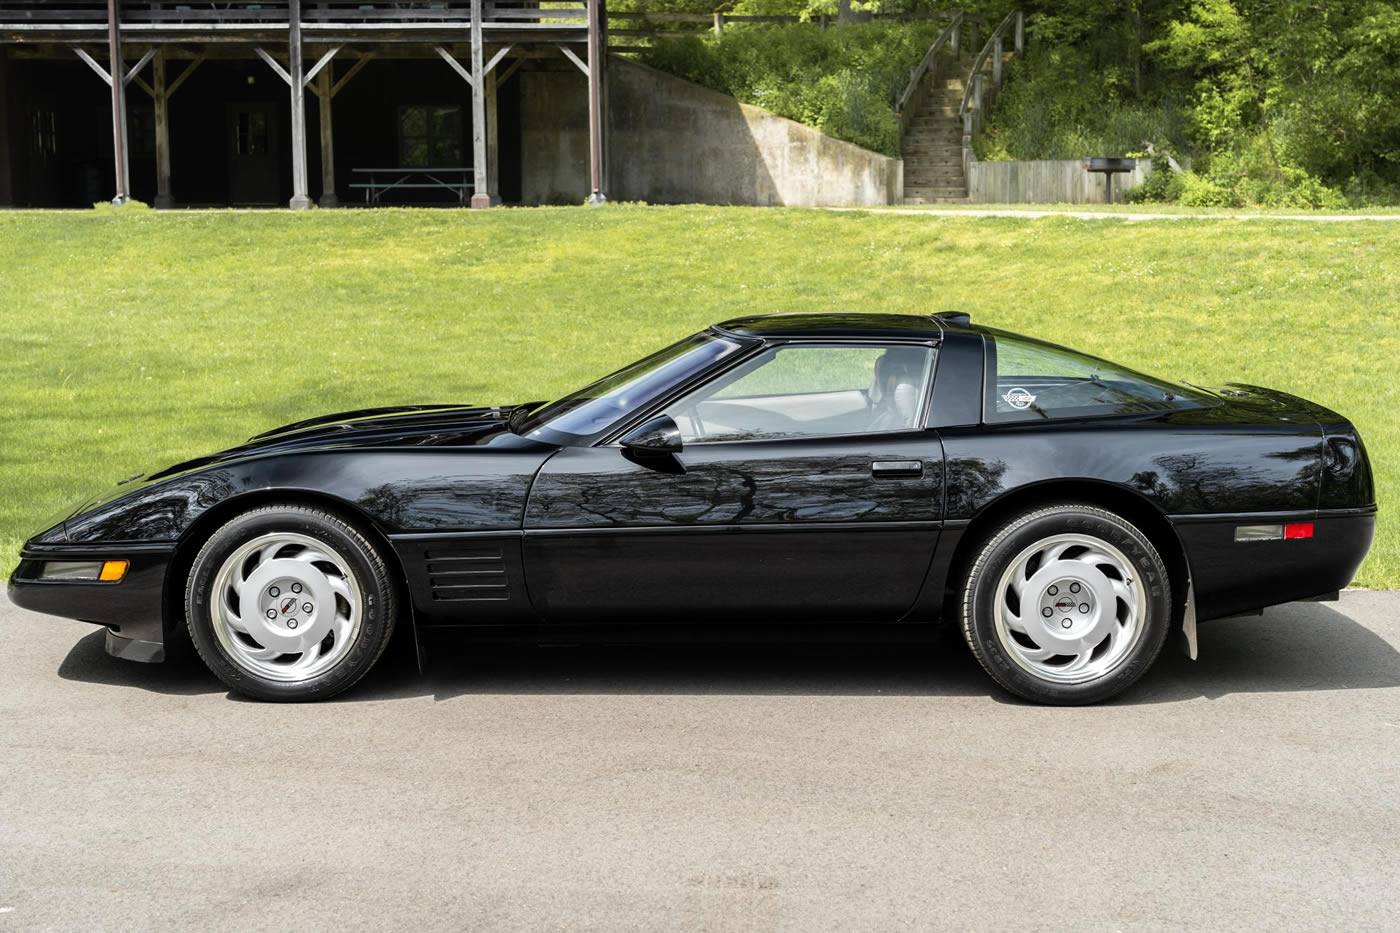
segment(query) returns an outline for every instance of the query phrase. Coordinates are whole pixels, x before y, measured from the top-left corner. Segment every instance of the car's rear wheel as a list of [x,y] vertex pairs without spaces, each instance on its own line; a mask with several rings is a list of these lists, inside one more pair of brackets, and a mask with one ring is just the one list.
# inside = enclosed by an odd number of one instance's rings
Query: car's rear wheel
[[395,622],[394,589],[383,557],[363,534],[333,513],[292,504],[259,508],[239,515],[217,530],[194,559],[186,591],[186,615],[191,638],[205,664],[231,689],[256,699],[285,701],[324,699],[351,687],[372,667],[387,645]]
[[1035,509],[1008,520],[982,545],[973,562],[963,591],[962,622],[965,638],[985,670],[1006,689],[1031,701],[1064,705],[1094,703],[1118,694],[1142,676],[1159,654],[1171,622],[1171,588],[1164,563],[1148,538],[1135,526],[1118,515],[1093,506],[1066,504]]

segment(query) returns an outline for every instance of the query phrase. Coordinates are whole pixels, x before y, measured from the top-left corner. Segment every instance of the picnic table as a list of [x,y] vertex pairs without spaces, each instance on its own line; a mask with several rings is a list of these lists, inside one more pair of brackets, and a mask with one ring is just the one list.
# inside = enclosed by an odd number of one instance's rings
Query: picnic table
[[366,204],[378,204],[384,195],[395,190],[428,189],[442,189],[455,193],[460,203],[467,204],[474,190],[474,169],[470,167],[433,167],[411,168],[400,167],[396,168],[356,168],[351,171],[358,177],[367,177],[367,181],[350,183],[350,188],[364,190]]

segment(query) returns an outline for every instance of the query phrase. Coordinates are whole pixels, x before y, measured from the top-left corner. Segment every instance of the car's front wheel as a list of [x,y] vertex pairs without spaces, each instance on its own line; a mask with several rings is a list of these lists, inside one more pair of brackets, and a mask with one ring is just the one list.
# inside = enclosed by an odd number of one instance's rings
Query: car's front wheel
[[967,641],[985,670],[1008,691],[1035,702],[1064,705],[1094,703],[1118,694],[1142,676],[1159,654],[1172,620],[1169,576],[1159,554],[1142,531],[1118,515],[1089,505],[1065,504],[1035,509],[1010,519],[981,546],[968,573],[962,600],[962,625]]
[[337,516],[318,509],[290,504],[256,508],[234,518],[214,533],[195,558],[186,589],[186,617],[192,640],[205,664],[232,690],[262,700],[295,701],[328,698],[350,687],[370,669],[388,644],[395,618],[394,590],[384,558],[361,532]]

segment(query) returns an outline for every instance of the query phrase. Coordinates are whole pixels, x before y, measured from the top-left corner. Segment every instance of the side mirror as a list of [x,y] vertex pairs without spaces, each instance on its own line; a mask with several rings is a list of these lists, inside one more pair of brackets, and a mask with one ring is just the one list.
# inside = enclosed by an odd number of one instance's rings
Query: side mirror
[[626,449],[639,454],[676,454],[682,451],[682,442],[680,430],[673,418],[668,415],[662,414],[642,424],[620,439],[620,443]]

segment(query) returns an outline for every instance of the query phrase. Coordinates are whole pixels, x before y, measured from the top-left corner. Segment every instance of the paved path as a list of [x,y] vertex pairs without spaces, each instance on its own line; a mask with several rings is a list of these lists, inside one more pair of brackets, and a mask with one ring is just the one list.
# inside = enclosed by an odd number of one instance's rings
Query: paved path
[[549,929],[834,930],[1400,929],[1400,594],[1348,593],[1340,604],[1301,604],[1203,627],[1201,662],[1170,655],[1121,703],[1086,709],[1031,708],[994,691],[964,650],[859,645],[840,648],[581,649],[449,646],[425,681],[400,654],[339,703],[280,707],[233,700],[192,660],[147,667],[107,658],[97,629],[0,606],[0,930],[198,929],[217,930]]
[[946,208],[829,207],[820,210],[843,211],[864,211],[874,214],[884,214],[930,216],[1005,217],[1030,219],[1048,217],[1064,217],[1088,220],[1111,219],[1130,221],[1178,220],[1195,219],[1298,221],[1327,223],[1332,222],[1375,221],[1393,222],[1400,221],[1400,214],[1342,214],[1308,213],[1283,215],[1253,212],[1231,213],[1169,213],[1062,210]]

